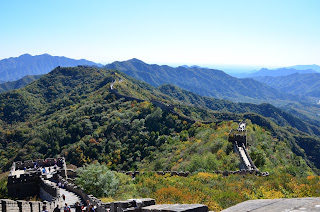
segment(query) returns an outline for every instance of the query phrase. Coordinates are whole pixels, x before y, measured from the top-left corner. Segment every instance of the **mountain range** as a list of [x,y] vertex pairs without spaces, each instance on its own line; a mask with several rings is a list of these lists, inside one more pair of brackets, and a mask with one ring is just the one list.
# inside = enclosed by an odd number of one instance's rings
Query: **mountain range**
[[296,73],[291,75],[274,77],[268,76],[256,77],[252,79],[256,80],[264,83],[271,87],[276,89],[282,92],[291,93],[289,94],[299,95],[310,96],[319,98],[320,96],[320,73],[312,73],[302,74]]
[[148,64],[138,59],[133,59],[121,62],[117,61],[103,67],[106,69],[115,69],[135,78],[146,82],[151,85],[156,87],[167,83],[175,85],[203,96],[225,99],[241,102],[249,102],[258,103],[275,100],[295,100],[299,98],[304,101],[304,98],[282,93],[266,85],[251,79],[239,79],[231,76],[219,70],[196,67],[190,67],[186,68],[181,66],[176,68],[165,65]]
[[[243,196],[242,189],[249,194],[249,189],[255,192],[250,198],[273,197],[281,192],[283,197],[295,197],[315,195],[318,191],[315,183],[320,172],[320,124],[305,114],[310,111],[309,97],[303,98],[295,94],[307,84],[316,89],[316,76],[292,76],[288,79],[277,77],[260,82],[253,79],[237,79],[226,74],[221,71],[194,66],[173,68],[168,66],[150,65],[136,59],[113,63],[103,68],[83,65],[72,67],[56,67],[47,74],[25,77],[19,80],[1,84],[0,89],[5,92],[0,93],[0,172],[9,170],[13,161],[23,161],[38,158],[65,157],[67,163],[73,167],[98,162],[104,164],[111,170],[124,171],[191,171],[191,177],[175,179],[180,191],[182,183],[186,190],[186,197],[190,198],[190,186],[194,186],[195,199],[201,196],[208,200],[213,196],[218,196],[213,205],[219,203],[224,208],[248,198]],[[240,159],[228,137],[231,129],[236,129],[241,121],[247,122],[247,151],[256,167],[262,172],[268,172],[271,176],[265,177],[250,175],[232,175],[228,177],[214,173],[218,170],[239,170]],[[150,192],[161,184],[172,186],[172,177],[146,174],[138,176],[135,181],[142,190],[142,195],[150,196]],[[246,97],[259,102],[265,97],[270,101],[285,103],[287,107],[282,109],[268,103],[254,104],[202,96],[189,90],[213,90],[222,98]],[[4,193],[6,183],[1,179],[0,196]],[[186,90],[173,84],[189,83]],[[275,88],[277,82],[283,84],[287,83],[289,88],[281,87]],[[177,192],[163,191],[166,196],[171,193],[175,199]],[[204,191],[210,191],[210,194],[199,193],[199,184]],[[132,77],[123,73],[120,69],[132,74]],[[237,89],[246,89],[250,96],[246,93]],[[312,105],[313,109],[318,110],[319,106]],[[292,96],[297,96],[297,101],[292,100]],[[123,184],[132,180],[128,177]],[[139,190],[131,186],[129,190]],[[289,87],[290,80],[294,82]],[[299,78],[303,79],[299,85]]]
[[103,68],[119,70],[128,75],[154,86],[159,86],[166,83],[171,84],[200,95],[239,102],[262,103],[270,103],[296,116],[314,123],[320,121],[319,112],[319,107],[314,99],[300,95],[282,92],[267,85],[250,78],[245,78],[241,79],[233,77],[219,70],[195,67],[190,68],[182,67],[178,67],[176,68],[165,65],[160,66],[155,64],[149,64],[137,59],[132,59],[130,60],[121,62],[117,61],[107,65]]
[[[114,69],[119,70],[137,79],[142,80],[154,86],[159,86],[165,84],[172,84],[203,96],[213,97],[222,99],[226,99],[239,102],[264,103],[265,102],[273,104],[294,115],[308,121],[312,124],[319,122],[320,118],[317,114],[319,113],[319,105],[315,103],[318,101],[293,92],[289,93],[274,88],[264,83],[259,82],[253,79],[239,79],[231,76],[219,70],[204,68],[197,66],[181,66],[176,68],[164,65],[160,66],[155,64],[149,64],[137,59],[131,59],[131,60],[119,62],[114,62],[105,66],[104,69]],[[43,64],[49,64],[57,58],[46,54],[45,55],[35,56],[25,55],[18,58],[29,58],[29,60],[25,59],[24,63],[19,66],[23,69],[23,64],[27,67],[33,66],[33,61],[40,57],[44,59]],[[17,88],[12,85],[17,85],[22,86],[29,82],[30,79],[1,85],[1,91],[5,91],[12,88]],[[308,89],[304,89],[310,84],[306,83],[302,83],[305,87],[303,90],[317,90],[317,87]],[[66,57],[67,61],[76,61]],[[47,61],[45,58],[49,58]]]
[[[315,134],[320,134],[319,127],[311,125],[269,104],[260,105],[237,103],[200,96],[172,85],[165,84],[157,88],[115,70],[108,70],[88,67],[57,68],[23,88],[10,91],[0,94],[0,165],[5,170],[10,167],[12,160],[24,160],[34,158],[54,157],[58,155],[63,156],[72,164],[79,165],[93,161],[105,162],[111,169],[120,170],[145,169],[188,170],[190,162],[194,156],[205,158],[211,157],[211,162],[217,169],[226,168],[235,169],[237,166],[236,157],[226,136],[232,127],[237,125],[238,120],[246,120],[249,124],[250,135],[248,139],[252,145],[251,152],[253,160],[258,164],[259,169],[263,170],[287,172],[298,175],[311,171],[305,164],[309,165],[316,173],[320,165],[320,142]],[[116,90],[110,90],[111,83]]]
[[[312,73],[317,73],[319,72],[315,70],[310,68],[306,69],[299,69],[300,66],[295,66],[286,68],[271,69],[263,68],[258,71],[250,73],[247,73],[239,74],[240,77],[245,78],[243,77],[250,78],[260,77],[267,76],[277,77],[280,76],[285,76],[297,73],[303,74]],[[302,67],[310,67],[308,66],[301,66]]]
[[287,68],[292,68],[298,70],[305,70],[309,69],[314,70],[318,72],[320,72],[320,66],[315,64],[311,65],[297,65],[289,67]]
[[49,72],[57,66],[72,67],[79,65],[99,66],[101,65],[84,59],[78,60],[72,59],[65,57],[52,56],[48,54],[44,54],[40,55],[32,56],[29,54],[24,54],[18,57],[11,57],[7,59],[0,60],[0,82],[14,81],[19,79],[27,75],[38,75],[45,74]]

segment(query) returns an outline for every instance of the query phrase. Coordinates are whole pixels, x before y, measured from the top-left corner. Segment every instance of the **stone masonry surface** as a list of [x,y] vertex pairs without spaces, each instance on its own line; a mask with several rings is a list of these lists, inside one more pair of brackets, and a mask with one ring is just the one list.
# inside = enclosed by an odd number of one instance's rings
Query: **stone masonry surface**
[[222,211],[223,212],[313,212],[320,211],[320,197],[310,197],[308,198],[304,198],[282,199],[267,199],[251,200],[243,202]]

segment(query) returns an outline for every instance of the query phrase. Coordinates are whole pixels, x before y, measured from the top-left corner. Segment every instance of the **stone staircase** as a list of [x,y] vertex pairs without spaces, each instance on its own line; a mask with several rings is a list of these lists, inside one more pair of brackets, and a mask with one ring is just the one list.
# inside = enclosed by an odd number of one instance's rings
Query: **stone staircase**
[[82,203],[82,202],[79,196],[78,196],[72,192],[65,190],[67,189],[60,188],[59,190],[60,192],[60,196],[65,195],[65,201],[62,200],[62,206],[61,204],[62,208],[63,208],[66,202],[71,208],[71,211],[75,211],[74,206],[76,202]]
[[[65,205],[66,202],[71,208],[71,211],[75,211],[74,206],[76,202],[83,203],[80,197],[74,193],[69,191],[64,188],[60,187],[58,187],[56,182],[53,182],[49,180],[45,180],[46,183],[49,184],[50,184],[59,188],[58,191],[60,198],[60,206],[62,210]],[[64,195],[65,196],[65,200],[63,200],[62,196]]]

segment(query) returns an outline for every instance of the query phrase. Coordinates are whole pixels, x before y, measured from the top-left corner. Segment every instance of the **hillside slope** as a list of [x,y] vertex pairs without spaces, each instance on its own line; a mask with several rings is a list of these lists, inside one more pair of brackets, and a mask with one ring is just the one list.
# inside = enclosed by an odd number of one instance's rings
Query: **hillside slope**
[[21,88],[25,86],[34,81],[42,76],[43,75],[28,75],[16,81],[10,81],[5,83],[1,83],[0,86],[0,92],[3,92],[15,89]]
[[270,103],[312,124],[320,121],[319,111],[320,105],[317,105],[314,99],[299,95],[295,95],[281,92],[265,84],[252,79],[238,79],[218,70],[195,67],[190,68],[182,67],[175,68],[164,65],[161,66],[153,64],[154,65],[147,64],[137,59],[131,59],[131,60],[120,62],[115,62],[107,65],[103,68],[111,69],[115,69],[120,71],[139,80],[146,82],[154,86],[159,86],[168,83],[178,86],[183,89],[193,92],[202,96],[215,97],[213,98],[225,99],[237,102],[262,103]]
[[[209,161],[199,168],[206,170],[227,169],[233,170],[238,168],[238,157],[232,150],[232,146],[226,138],[231,128],[237,126],[237,121],[246,119],[250,126],[250,142],[252,146],[250,153],[259,169],[277,172],[291,173],[297,175],[305,175],[312,172],[311,168],[316,172],[319,160],[320,141],[315,137],[290,127],[280,127],[266,117],[253,113],[236,113],[215,111],[204,108],[198,108],[187,102],[174,98],[147,84],[133,79],[119,72],[93,68],[77,67],[73,68],[58,68],[23,88],[0,94],[0,166],[7,170],[13,160],[23,160],[37,158],[54,157],[58,155],[66,157],[67,161],[76,165],[97,161],[107,164],[111,169],[120,170],[148,169],[183,170],[197,171],[194,160]],[[117,81],[114,86],[121,94],[138,98],[142,100],[128,100],[119,97],[110,91],[110,84]],[[157,100],[169,105],[175,112],[153,105],[150,100]],[[176,113],[180,113],[195,119],[207,118],[207,124],[199,122],[191,122]]]
[[32,56],[29,54],[25,54],[18,57],[13,57],[1,60],[0,61],[0,80],[5,82],[8,81],[14,81],[28,75],[37,75],[46,74],[57,66],[72,67],[79,65],[99,66],[100,65],[87,60],[81,59],[83,60],[78,60],[72,59],[65,57],[52,56],[48,54],[44,54],[40,55]]
[[227,100],[223,100],[201,96],[172,85],[166,84],[159,87],[160,91],[169,96],[179,100],[185,104],[190,104],[194,106],[209,109],[218,112],[244,113],[256,113],[268,118],[280,126],[290,126],[298,129],[301,131],[308,133],[320,135],[320,126],[317,122],[312,122],[312,124],[306,122],[270,104],[264,103],[260,104],[244,103],[235,103]]

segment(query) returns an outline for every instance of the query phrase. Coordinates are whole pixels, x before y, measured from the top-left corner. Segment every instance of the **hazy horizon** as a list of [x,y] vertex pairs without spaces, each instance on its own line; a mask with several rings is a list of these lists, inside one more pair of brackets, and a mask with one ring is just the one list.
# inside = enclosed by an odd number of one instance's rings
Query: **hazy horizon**
[[246,0],[242,1],[232,0],[225,1],[211,0],[200,0],[152,1],[142,0],[132,1],[126,0],[120,1],[100,0],[88,2],[84,0],[28,1],[19,0],[15,1],[1,1],[0,22],[3,30],[0,36],[0,58],[6,58],[27,53],[37,55],[45,52],[51,55],[60,55],[76,59],[82,58],[101,63],[126,60],[132,58],[138,58],[149,63],[166,64],[206,65],[211,64],[263,67],[285,67],[300,64],[320,64],[320,27],[320,14],[318,10],[320,2],[315,0],[304,1],[296,0],[278,0],[262,1]]
[[[164,65],[168,65],[174,67],[185,66],[183,65],[192,66],[199,66],[204,68],[217,69],[224,71],[228,73],[248,73],[260,70],[262,68],[268,68],[272,69],[281,68],[283,67],[274,67],[270,66],[266,67],[257,66],[249,65],[226,64],[187,64],[167,63],[149,63],[148,61],[142,60],[144,59],[133,57],[140,60],[146,63],[151,64]],[[67,56],[61,55],[52,55],[48,53],[45,53],[33,55],[29,53],[25,53],[17,56],[13,56],[5,58],[0,58],[0,60],[2,60],[12,58],[16,58],[26,54],[28,54],[32,56],[36,56],[43,55],[47,54],[51,56],[65,57]],[[134,58],[128,58],[130,59],[121,60],[117,60],[108,62],[105,62],[91,61],[99,64],[106,65],[116,61],[126,61]],[[79,60],[83,59],[87,60],[86,58],[82,57],[78,58],[69,58],[71,59],[75,59]]]

